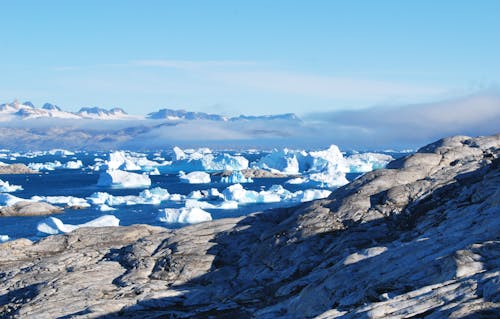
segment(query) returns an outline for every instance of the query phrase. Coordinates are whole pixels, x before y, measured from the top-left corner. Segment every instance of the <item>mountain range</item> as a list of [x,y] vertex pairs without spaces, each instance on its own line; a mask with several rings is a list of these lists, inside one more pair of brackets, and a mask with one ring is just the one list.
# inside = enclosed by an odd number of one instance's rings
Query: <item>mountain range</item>
[[46,103],[40,108],[35,107],[32,103],[28,101],[21,103],[15,101],[11,103],[0,104],[0,121],[22,120],[48,118],[71,119],[117,120],[131,120],[136,119],[159,120],[177,121],[190,120],[202,120],[226,122],[231,121],[279,120],[294,121],[300,121],[299,117],[292,113],[274,115],[252,116],[241,115],[236,117],[226,117],[221,115],[202,112],[194,112],[183,110],[163,109],[150,113],[145,116],[137,115],[130,115],[121,108],[112,108],[108,110],[100,107],[83,107],[77,112],[64,111],[61,107],[50,103]]

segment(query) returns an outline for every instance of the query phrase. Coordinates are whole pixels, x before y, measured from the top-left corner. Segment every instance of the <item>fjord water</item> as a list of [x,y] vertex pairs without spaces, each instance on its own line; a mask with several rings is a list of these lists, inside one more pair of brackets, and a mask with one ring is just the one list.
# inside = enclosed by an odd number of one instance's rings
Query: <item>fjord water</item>
[[[21,185],[24,189],[11,194],[27,200],[33,196],[72,196],[80,198],[85,198],[97,192],[105,192],[115,196],[138,195],[145,188],[122,188],[102,187],[96,186],[100,173],[87,168],[95,163],[94,158],[106,158],[107,153],[78,153],[74,156],[64,156],[48,155],[38,156],[34,158],[20,157],[10,159],[6,158],[1,160],[5,163],[39,163],[59,161],[64,162],[77,159],[83,162],[83,169],[58,169],[51,171],[44,171],[37,174],[23,175],[0,175],[0,179],[15,185]],[[183,202],[167,201],[157,205],[149,205],[141,204],[116,206],[114,211],[100,211],[97,206],[79,209],[65,209],[63,213],[53,215],[64,223],[75,225],[82,224],[104,215],[113,215],[120,220],[120,225],[145,224],[174,228],[181,225],[166,224],[157,220],[158,210],[165,208],[183,208]],[[216,188],[221,192],[230,184],[220,183],[220,176],[212,176],[211,184],[190,184],[180,183],[177,174],[162,174],[160,175],[151,175],[151,188],[160,187],[168,190],[170,194],[176,194],[187,195],[194,191]],[[44,235],[37,232],[37,224],[47,218],[47,216],[28,216],[24,217],[0,217],[0,235],[8,235],[10,239],[23,238],[37,239]],[[254,212],[272,208],[292,206],[298,204],[289,202],[278,202],[276,203],[266,203],[241,205],[236,209],[204,209],[211,213],[213,219],[239,216]],[[253,183],[244,184],[245,189],[259,191],[268,189],[273,185],[281,185],[290,191],[296,191],[302,189],[300,185],[286,184],[284,183],[291,178],[255,178]],[[243,155],[252,162],[261,157],[263,153],[257,154],[249,153]],[[361,174],[359,173],[347,173],[347,179],[352,180]],[[147,157],[151,159],[155,157],[153,153],[147,153]],[[395,157],[400,157],[405,154],[391,153]],[[161,154],[168,159],[170,154]]]

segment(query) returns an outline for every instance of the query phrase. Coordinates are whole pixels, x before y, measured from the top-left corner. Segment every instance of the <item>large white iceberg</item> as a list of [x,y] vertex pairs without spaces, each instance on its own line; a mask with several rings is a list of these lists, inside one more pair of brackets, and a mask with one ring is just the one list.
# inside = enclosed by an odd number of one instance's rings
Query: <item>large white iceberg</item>
[[162,188],[156,187],[157,188],[147,189],[143,191],[137,196],[132,195],[122,196],[115,196],[105,192],[98,192],[94,193],[87,198],[88,202],[94,205],[105,205],[109,206],[130,205],[144,204],[153,205],[157,205],[163,202],[168,201],[180,201],[185,199],[185,195],[175,194],[170,194],[167,190]]
[[97,185],[100,186],[108,186],[126,188],[139,188],[148,187],[151,185],[151,181],[148,175],[142,174],[133,173],[119,170],[108,170],[101,173],[98,180]]
[[23,190],[23,187],[18,185],[11,185],[8,181],[4,181],[0,180],[0,192],[4,192],[8,193],[9,192],[13,192],[21,190]]
[[26,199],[25,199],[14,196],[10,194],[4,193],[0,193],[0,206],[11,206],[21,201],[31,201]]
[[98,227],[119,226],[119,219],[112,215],[105,215],[100,217],[83,224],[75,225],[68,224],[64,224],[60,219],[53,217],[49,217],[41,222],[37,224],[37,229],[39,233],[47,234],[51,235],[70,232],[76,229],[83,227]]
[[2,243],[10,240],[10,237],[7,235],[0,235],[0,243]]
[[30,168],[37,171],[52,171],[58,169],[79,169],[83,167],[83,164],[81,160],[71,161],[69,161],[65,163],[64,164],[57,160],[53,162],[37,163],[29,163],[28,166]]
[[292,203],[303,202],[328,197],[332,192],[327,190],[314,189],[300,190],[295,192],[291,192],[287,190],[280,185],[274,185],[269,188],[269,190],[263,190],[259,192],[245,189],[241,184],[235,184],[226,188],[222,193],[226,201],[234,201],[240,204],[270,203],[281,202],[287,202]]
[[225,176],[221,177],[221,183],[233,184],[240,183],[253,183],[253,182],[252,178],[246,178],[241,171],[233,171],[229,176]]
[[362,173],[371,171],[377,169],[383,168],[391,161],[395,159],[392,156],[384,154],[376,153],[363,153],[359,154],[354,154],[347,157],[346,160],[349,167],[349,171],[352,173]]
[[96,158],[96,164],[92,168],[97,171],[110,170],[139,171],[154,171],[156,167],[163,164],[147,159],[145,154],[125,152],[126,151],[116,151],[108,154],[108,159],[105,161],[99,160],[98,162]]
[[187,174],[181,171],[179,174],[179,178],[181,182],[185,183],[194,184],[207,184],[211,182],[211,179],[209,174],[205,172],[197,171],[192,172]]
[[90,207],[90,205],[87,201],[86,199],[76,197],[72,196],[34,196],[30,198],[33,201],[42,202],[46,202],[52,204],[63,204],[70,207],[75,207],[86,208]]
[[242,156],[234,156],[226,153],[214,154],[208,149],[204,148],[188,152],[188,150],[182,151],[179,147],[174,147],[174,151],[173,162],[168,165],[164,165],[159,167],[160,172],[167,173],[177,173],[181,171],[187,172],[200,171],[215,172],[227,170],[240,170],[248,168],[248,160]]
[[211,214],[197,207],[193,207],[191,208],[181,208],[179,209],[167,208],[160,211],[157,217],[158,221],[167,223],[172,224],[191,224],[203,222],[212,220]]

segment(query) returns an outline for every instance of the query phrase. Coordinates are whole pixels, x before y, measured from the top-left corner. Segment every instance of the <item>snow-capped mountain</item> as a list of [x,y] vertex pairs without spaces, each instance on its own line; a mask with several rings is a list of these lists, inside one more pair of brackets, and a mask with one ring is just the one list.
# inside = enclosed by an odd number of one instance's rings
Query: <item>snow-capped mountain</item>
[[49,103],[45,103],[41,108],[37,108],[29,101],[21,103],[15,101],[11,103],[0,104],[0,121],[7,121],[19,119],[25,120],[28,119],[49,118],[72,119],[86,119],[109,120],[127,119],[138,118],[128,115],[122,108],[115,108],[108,110],[96,107],[86,107],[82,108],[76,113],[64,111],[59,106]]
[[244,121],[267,120],[278,120],[297,121],[301,121],[295,114],[291,113],[282,114],[274,115],[252,116],[241,115],[236,117],[225,117],[220,115],[201,112],[191,112],[183,110],[163,109],[158,111],[150,113],[145,118],[159,120],[170,120],[174,121],[179,120],[199,120],[222,121]]
[[21,103],[15,101],[11,103],[0,104],[0,122],[4,121],[35,119],[48,118],[71,119],[113,120],[126,120],[141,119],[171,121],[174,122],[183,121],[202,120],[223,122],[246,121],[268,121],[273,120],[296,121],[301,121],[295,114],[291,113],[274,115],[254,116],[241,115],[236,117],[226,117],[221,115],[202,112],[195,112],[183,110],[166,109],[161,109],[145,116],[130,115],[121,108],[112,108],[108,110],[100,107],[83,107],[77,112],[69,112],[54,104],[46,103],[40,108],[35,107],[32,103],[28,101]]
[[228,119],[220,115],[204,113],[205,112],[192,112],[184,110],[160,109],[159,111],[150,113],[147,116],[147,118],[156,120],[160,119],[165,120],[165,119],[170,120],[201,120],[224,121]]
[[109,120],[114,119],[112,120],[119,119],[129,119],[132,117],[121,108],[114,108],[107,110],[103,108],[95,107],[82,107],[76,114],[81,117],[88,119],[105,119]]

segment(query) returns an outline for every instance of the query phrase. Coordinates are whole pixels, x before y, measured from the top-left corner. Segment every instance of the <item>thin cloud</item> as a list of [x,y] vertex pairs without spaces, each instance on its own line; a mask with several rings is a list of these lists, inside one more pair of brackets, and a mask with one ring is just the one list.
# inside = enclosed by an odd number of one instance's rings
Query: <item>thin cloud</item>
[[254,66],[258,64],[256,62],[248,61],[220,60],[199,61],[181,60],[165,60],[161,59],[159,60],[141,60],[131,61],[130,65],[134,66],[143,67],[171,68],[186,70],[191,71],[189,70],[211,69],[216,68],[214,69],[233,67],[243,67]]
[[217,80],[234,85],[238,85],[250,88],[289,94],[297,94],[318,97],[336,99],[349,99],[354,98],[360,100],[386,99],[392,97],[432,96],[445,93],[448,89],[441,87],[435,87],[380,80],[329,76],[278,71],[232,71],[230,72],[222,72],[212,73],[212,77]]

